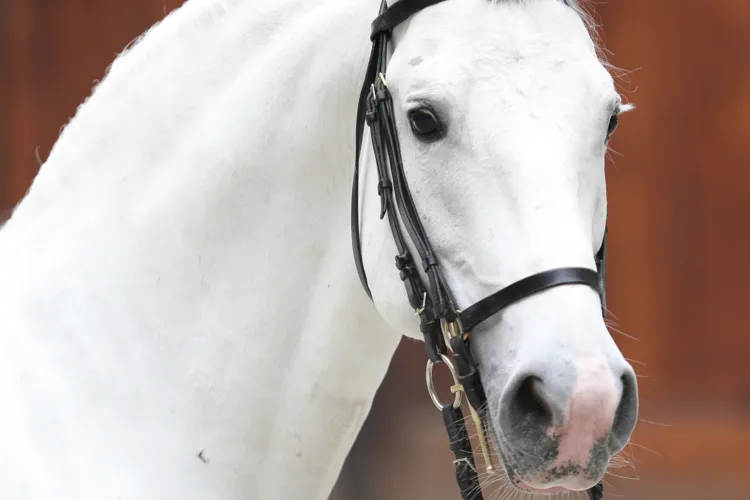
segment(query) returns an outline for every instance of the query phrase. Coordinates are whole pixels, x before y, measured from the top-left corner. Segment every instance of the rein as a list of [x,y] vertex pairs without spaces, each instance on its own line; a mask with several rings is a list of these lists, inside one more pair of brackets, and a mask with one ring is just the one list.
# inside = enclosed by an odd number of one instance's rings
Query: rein
[[[383,0],[377,18],[372,22],[371,33],[372,49],[360,95],[356,123],[356,153],[352,192],[351,217],[351,232],[355,264],[362,284],[368,296],[372,298],[363,264],[359,219],[359,163],[365,122],[370,129],[379,178],[377,189],[381,202],[380,219],[387,217],[397,250],[395,265],[405,286],[408,301],[419,317],[427,353],[426,381],[431,399],[442,414],[454,459],[456,478],[463,500],[484,500],[471,444],[461,408],[462,392],[466,395],[488,473],[494,473],[487,436],[488,426],[485,416],[487,399],[480,378],[478,366],[471,353],[469,333],[478,325],[514,303],[545,290],[562,285],[583,284],[595,289],[601,297],[603,315],[606,308],[605,286],[606,270],[606,233],[596,259],[596,271],[587,268],[569,267],[547,270],[519,280],[463,310],[459,309],[421,221],[409,189],[403,165],[392,98],[386,80],[388,42],[394,28],[417,12],[445,0],[402,0],[390,7]],[[444,362],[455,380],[451,390],[456,394],[452,403],[444,404],[437,397],[432,380],[433,366]],[[407,236],[416,250],[426,278],[426,285],[417,269],[415,257],[408,247]],[[599,484],[588,490],[590,500],[603,500],[603,485]]]

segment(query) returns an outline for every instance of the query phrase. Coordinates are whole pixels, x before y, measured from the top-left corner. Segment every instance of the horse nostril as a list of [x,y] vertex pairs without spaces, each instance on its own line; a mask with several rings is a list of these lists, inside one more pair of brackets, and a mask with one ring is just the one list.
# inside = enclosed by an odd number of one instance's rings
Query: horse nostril
[[521,379],[516,390],[509,393],[510,399],[508,403],[508,418],[506,422],[513,425],[523,424],[524,427],[538,430],[545,429],[552,425],[558,424],[562,417],[562,408],[556,401],[549,388],[539,376],[529,375]]
[[635,375],[632,369],[628,367],[620,378],[622,386],[622,395],[616,411],[611,434],[611,446],[613,454],[620,451],[627,443],[636,425],[638,412],[638,406],[637,383]]
[[525,379],[520,385],[516,397],[516,402],[519,412],[527,418],[531,419],[537,422],[547,421],[551,419],[551,412],[548,405],[540,391],[541,380],[535,377],[531,376]]

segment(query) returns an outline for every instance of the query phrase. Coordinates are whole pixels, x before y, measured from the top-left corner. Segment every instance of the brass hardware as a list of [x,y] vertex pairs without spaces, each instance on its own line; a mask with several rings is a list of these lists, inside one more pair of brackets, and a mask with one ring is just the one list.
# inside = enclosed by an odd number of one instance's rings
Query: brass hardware
[[[463,387],[459,382],[457,373],[449,357],[441,353],[442,362],[446,364],[454,380],[454,385],[450,388],[455,394],[453,405],[453,408],[456,409],[460,407],[462,400]],[[442,410],[444,405],[437,396],[434,385],[432,376],[433,368],[435,363],[430,360],[428,360],[426,367],[426,381],[429,395],[432,401],[438,410]],[[455,391],[452,389],[457,388]]]

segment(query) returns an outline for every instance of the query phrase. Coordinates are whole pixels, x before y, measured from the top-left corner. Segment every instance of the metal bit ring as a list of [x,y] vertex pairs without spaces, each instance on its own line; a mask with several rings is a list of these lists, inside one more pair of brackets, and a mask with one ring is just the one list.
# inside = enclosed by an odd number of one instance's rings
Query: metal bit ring
[[[458,379],[457,373],[449,357],[444,354],[440,354],[442,361],[448,368],[454,381],[454,386],[451,388],[454,389],[455,395],[453,403],[453,408],[456,409],[461,406],[463,388]],[[445,405],[440,400],[436,393],[433,381],[433,368],[435,363],[431,360],[428,360],[426,367],[426,382],[430,398],[438,410],[442,410]]]

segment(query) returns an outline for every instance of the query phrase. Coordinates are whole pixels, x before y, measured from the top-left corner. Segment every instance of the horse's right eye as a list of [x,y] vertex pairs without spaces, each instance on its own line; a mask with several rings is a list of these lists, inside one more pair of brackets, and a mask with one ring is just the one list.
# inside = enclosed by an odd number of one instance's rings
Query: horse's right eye
[[408,116],[412,131],[417,138],[424,142],[432,142],[438,139],[442,136],[442,127],[440,121],[432,110],[426,107],[422,107],[409,111]]

